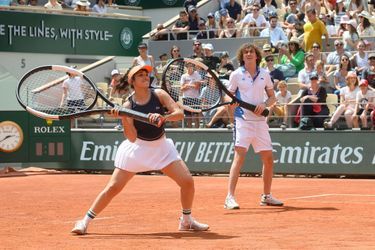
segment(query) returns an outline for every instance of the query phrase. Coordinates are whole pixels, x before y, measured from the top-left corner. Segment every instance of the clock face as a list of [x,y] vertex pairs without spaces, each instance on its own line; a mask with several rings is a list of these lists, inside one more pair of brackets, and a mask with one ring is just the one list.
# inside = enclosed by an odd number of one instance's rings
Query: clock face
[[13,152],[19,149],[22,144],[23,140],[23,132],[20,126],[14,122],[10,121],[3,121],[5,122],[0,122],[0,151],[9,152]]

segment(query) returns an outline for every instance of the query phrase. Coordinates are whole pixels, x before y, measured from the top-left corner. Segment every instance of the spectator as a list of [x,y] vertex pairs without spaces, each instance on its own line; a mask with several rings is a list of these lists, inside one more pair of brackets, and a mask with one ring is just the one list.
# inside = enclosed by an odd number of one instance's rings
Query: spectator
[[308,12],[313,10],[318,17],[320,15],[321,5],[319,0],[304,0],[306,1],[301,1],[301,11],[307,15]]
[[187,13],[184,11],[180,11],[179,16],[179,18],[175,23],[172,28],[172,31],[175,33],[177,41],[178,40],[186,40],[187,38],[187,33],[189,30],[190,29],[189,24],[189,19]]
[[192,58],[202,58],[203,60],[204,55],[202,45],[200,41],[199,40],[195,40],[193,43],[193,54],[189,57]]
[[304,47],[305,51],[309,51],[312,47],[313,43],[318,43],[322,48],[322,36],[325,36],[326,46],[329,47],[329,38],[327,30],[323,22],[318,19],[316,13],[315,9],[310,9],[306,11],[306,15],[308,19],[308,21],[304,26]]
[[63,9],[60,3],[56,0],[50,0],[43,6],[47,9],[61,10]]
[[353,55],[350,59],[351,65],[355,70],[358,73],[356,74],[360,74],[364,71],[363,70],[369,67],[368,59],[368,55],[365,49],[366,46],[363,40],[359,40],[359,41],[357,44],[357,48],[358,52]]
[[[121,79],[121,75],[119,71],[120,70],[114,69],[111,72],[111,78],[110,87],[112,88],[112,92],[113,91],[115,87],[119,84]],[[110,96],[112,96],[112,93],[110,93]]]
[[242,7],[244,13],[247,14],[251,13],[253,5],[256,5],[261,6],[260,0],[243,0],[244,4],[243,2]]
[[282,71],[285,77],[292,77],[296,75],[304,66],[304,53],[302,49],[300,48],[300,44],[298,38],[294,37],[292,37],[289,42],[287,46],[283,44],[279,47],[279,56],[281,56],[280,62],[281,63],[275,67]]
[[170,59],[167,61],[169,62],[173,60],[174,59],[180,58],[181,56],[180,52],[180,48],[178,46],[174,45],[173,45],[170,50]]
[[210,39],[215,38],[215,34],[214,31],[210,30],[208,30],[205,24],[205,21],[201,20],[199,22],[199,32],[197,34],[196,39]]
[[274,67],[274,56],[271,54],[265,57],[266,65],[266,71],[268,71],[274,84],[274,89],[276,90],[278,87],[278,83],[281,81],[285,80],[285,78],[282,72],[278,69]]
[[347,30],[346,28],[346,24],[350,19],[344,12],[344,16],[343,14],[340,19],[338,24],[335,24],[335,25],[337,28],[337,32],[336,36],[341,37],[342,37],[343,33]]
[[156,32],[152,34],[151,35],[152,40],[174,40],[173,36],[171,35],[170,34],[168,29],[163,26],[165,25],[161,24],[157,24],[156,28]]
[[242,37],[246,38],[247,37],[256,37],[260,36],[260,32],[256,25],[256,24],[255,20],[253,20],[249,22],[248,25],[245,25],[249,28],[244,28],[244,30],[240,30],[240,33],[242,33]]
[[[277,9],[277,6],[272,5],[272,0],[264,0],[264,4],[265,3],[262,8],[261,11],[265,17],[268,22],[270,20],[271,14],[276,13]],[[277,15],[276,16],[277,18]]]
[[295,36],[295,37],[299,37],[298,33],[301,28],[303,33],[303,26],[304,22],[303,21],[304,17],[304,13],[301,12],[297,7],[297,1],[295,0],[290,0],[288,3],[288,7],[286,8],[286,12],[284,16],[283,25],[282,27],[285,29],[285,32],[288,37]]
[[197,3],[197,1],[195,0],[185,0],[183,4],[183,8],[184,7],[186,12],[188,12],[189,5],[190,6],[194,6],[196,9]]
[[226,27],[226,21],[228,17],[230,17],[228,13],[227,9],[221,9],[217,12],[219,17],[218,19],[217,30],[218,28],[217,32],[218,36],[220,34],[222,30]]
[[334,93],[335,87],[328,79],[325,72],[324,67],[324,62],[320,60],[317,60],[315,63],[315,70],[319,77],[318,82],[321,87],[325,88],[327,93]]
[[342,37],[344,45],[344,50],[349,51],[349,52],[355,50],[355,49],[357,46],[357,45],[359,38],[358,34],[356,30],[357,26],[357,23],[353,18],[346,23],[346,31],[344,31]]
[[339,96],[340,94],[340,89],[346,86],[346,78],[348,74],[348,72],[352,70],[352,68],[350,64],[349,58],[347,55],[343,55],[341,58],[341,63],[340,61],[339,69],[336,70],[334,74],[334,82],[336,90],[333,92]]
[[312,123],[315,128],[319,128],[323,127],[324,119],[329,114],[329,110],[326,104],[327,93],[324,88],[320,87],[318,83],[318,75],[315,73],[310,75],[311,86],[302,92],[300,100],[302,104],[301,109],[301,122],[302,124],[306,119],[310,119]]
[[370,22],[371,17],[369,13],[366,11],[362,11],[358,16],[359,23],[357,27],[357,32],[360,37],[367,36],[375,36],[375,31],[371,23]]
[[240,37],[239,32],[236,28],[235,26],[235,22],[233,18],[229,17],[228,17],[226,21],[226,27],[220,32],[219,37],[220,38],[233,38]]
[[360,90],[357,92],[355,110],[353,116],[353,125],[354,129],[359,127],[359,123],[358,118],[360,118],[362,125],[363,129],[368,127],[368,114],[370,117],[374,116],[370,114],[374,112],[375,91],[369,89],[367,80],[363,79],[359,82],[359,86]]
[[214,15],[211,11],[209,14],[208,12],[207,18],[206,27],[209,31],[213,31],[215,33],[215,37],[218,37],[219,33],[218,35],[218,26],[215,19]]
[[291,91],[287,90],[287,84],[284,80],[280,81],[277,87],[278,88],[278,92],[276,94],[276,98],[277,100],[275,104],[271,106],[270,111],[270,115],[266,118],[269,119],[271,115],[275,114],[277,117],[281,117],[282,119],[282,125],[286,126],[288,117],[288,112],[287,105],[292,99]]
[[324,63],[326,62],[326,58],[325,54],[321,52],[321,47],[318,43],[314,42],[312,45],[312,49],[308,52],[312,54],[314,59],[314,63],[315,63],[319,60],[323,62]]
[[356,18],[358,14],[360,14],[364,9],[363,0],[349,0],[347,4],[348,4],[348,6],[347,10],[352,17]]
[[93,6],[92,11],[98,13],[103,14],[107,13],[107,7],[105,3],[105,0],[96,0],[96,4]]
[[358,78],[355,72],[352,71],[347,74],[346,80],[348,85],[340,89],[340,104],[334,113],[329,121],[324,123],[324,128],[332,128],[332,127],[340,117],[344,113],[345,118],[348,129],[353,127],[353,116],[355,113],[355,107],[356,97],[359,90],[358,85]]
[[[200,94],[199,92],[201,84],[201,77],[197,71],[195,71],[194,64],[188,63],[186,64],[187,70],[187,72],[181,76],[180,85],[181,83],[181,90],[183,94],[183,100],[184,104],[198,103]],[[185,117],[186,117],[185,121],[188,128],[192,128],[192,122],[194,121],[195,128],[199,128],[200,124],[200,118],[198,113],[194,113],[186,111],[185,112]]]
[[17,4],[15,5],[20,6],[26,6],[27,5],[27,1],[25,0],[17,0]]
[[220,59],[216,56],[213,55],[214,49],[213,45],[209,43],[205,44],[203,44],[204,57],[203,58],[203,63],[208,66],[211,70],[215,70],[217,66],[220,62]]
[[146,43],[140,43],[138,46],[138,48],[139,56],[138,56],[133,59],[132,66],[141,65],[149,65],[151,66],[153,70],[150,74],[150,87],[155,87],[158,83],[156,76],[158,72],[157,72],[154,59],[152,55],[148,55],[148,47]]
[[[267,63],[265,59],[268,55],[272,55],[273,51],[273,49],[270,44],[267,44],[267,43],[263,45],[262,49],[263,51],[262,55],[262,59],[259,66],[262,68],[267,68]],[[273,56],[274,58],[274,65],[277,65],[278,63],[278,58],[277,56]]]
[[267,21],[264,16],[260,14],[260,9],[259,5],[253,5],[251,9],[252,11],[252,13],[247,14],[242,21],[240,29],[243,30],[246,25],[247,25],[254,20],[257,26],[257,27],[262,28],[267,27]]
[[228,14],[237,24],[241,19],[242,8],[240,4],[239,4],[234,0],[229,0],[224,6],[224,8],[228,10]]
[[275,12],[271,12],[269,18],[269,27],[262,30],[260,34],[260,37],[269,37],[270,39],[271,45],[276,48],[277,48],[280,43],[287,43],[288,39],[284,32],[282,28],[278,26],[278,20],[277,13]]
[[76,11],[89,12],[90,10],[90,2],[87,0],[78,0],[80,1],[76,2],[76,8],[75,6],[74,11]]
[[197,34],[199,29],[198,25],[200,20],[206,21],[205,20],[199,17],[196,7],[195,7],[191,5],[188,8],[188,13],[190,32],[188,32],[192,35],[196,35]]
[[347,55],[349,57],[352,55],[348,52],[345,52],[344,48],[343,50],[343,42],[340,40],[336,40],[334,41],[335,51],[330,52],[327,57],[327,64],[328,68],[327,70],[327,74],[335,70],[340,63],[340,60],[343,55]]
[[158,78],[159,83],[161,80],[160,76],[161,76],[164,69],[167,64],[168,60],[168,56],[167,53],[162,53],[159,57],[160,62],[158,66],[156,68],[157,72],[158,72],[157,76]]
[[310,53],[306,53],[305,56],[304,62],[305,60],[305,65],[303,69],[298,73],[298,82],[299,86],[302,91],[306,89],[310,88],[311,80],[310,82],[311,76],[312,74],[316,74],[315,69],[315,65],[313,55]]
[[28,2],[28,6],[38,6],[38,1],[36,0],[29,0]]
[[231,61],[227,52],[222,52],[220,56],[220,62],[217,68],[217,72],[219,73],[220,77],[220,79],[225,79],[229,80],[229,78],[230,74],[234,71],[234,67],[232,62]]
[[370,88],[375,89],[375,53],[370,53],[368,57],[369,65],[369,67],[364,70],[363,71],[361,79],[366,79],[368,82]]

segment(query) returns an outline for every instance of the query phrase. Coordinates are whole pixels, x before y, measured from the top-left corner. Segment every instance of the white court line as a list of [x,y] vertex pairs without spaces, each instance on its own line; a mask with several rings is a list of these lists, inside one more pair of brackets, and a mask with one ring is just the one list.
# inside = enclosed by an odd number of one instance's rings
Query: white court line
[[345,196],[362,197],[375,197],[375,195],[357,194],[321,194],[319,195],[305,196],[289,198],[288,198],[282,200],[292,200],[303,199],[307,199],[319,197],[336,196]]

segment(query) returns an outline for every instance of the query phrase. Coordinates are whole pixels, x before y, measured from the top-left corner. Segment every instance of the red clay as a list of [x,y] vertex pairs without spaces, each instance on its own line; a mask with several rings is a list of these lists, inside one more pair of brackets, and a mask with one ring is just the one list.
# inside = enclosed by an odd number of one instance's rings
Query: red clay
[[223,203],[226,193],[227,177],[195,177],[196,193],[193,216],[212,227],[209,232],[177,232],[180,209],[178,188],[169,178],[162,176],[136,176],[123,191],[91,224],[87,236],[74,236],[69,233],[75,220],[81,218],[97,195],[108,181],[110,175],[74,175],[57,174],[53,175],[30,175],[0,178],[1,195],[0,200],[0,248],[11,249],[127,249],[308,249],[330,249],[335,248],[370,249],[375,247],[374,226],[375,197],[374,180],[274,178],[273,194],[285,202],[285,207],[259,207],[259,201],[262,183],[260,178],[240,177],[237,195],[241,210],[223,210]]

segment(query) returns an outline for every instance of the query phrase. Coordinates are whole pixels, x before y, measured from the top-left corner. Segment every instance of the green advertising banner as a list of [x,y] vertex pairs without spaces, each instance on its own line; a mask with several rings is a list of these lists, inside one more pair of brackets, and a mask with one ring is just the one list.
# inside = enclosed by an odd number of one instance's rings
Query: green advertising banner
[[136,0],[116,0],[116,4],[120,5],[131,6],[136,6],[141,7],[144,9],[152,9],[161,8],[178,7],[182,7],[184,2],[184,0]]
[[[275,173],[283,174],[340,174],[363,175],[375,175],[375,164],[374,135],[373,131],[270,131],[273,142]],[[203,130],[191,131],[174,131],[167,131],[168,137],[172,138],[182,158],[187,164],[190,170],[198,172],[228,173],[233,157],[233,150],[232,133],[228,131]],[[93,131],[72,131],[71,158],[70,163],[59,165],[63,168],[76,169],[109,170],[113,169],[113,162],[117,149],[123,140],[122,132],[115,132],[97,130]],[[249,173],[260,173],[262,165],[258,156],[250,149],[242,171]]]
[[115,19],[101,17],[60,15],[56,14],[41,14],[10,11],[0,11],[0,51],[11,52],[47,53],[60,54],[99,55],[130,56],[134,56],[138,54],[137,47],[138,43],[142,40],[142,36],[151,30],[151,21],[146,21]]

